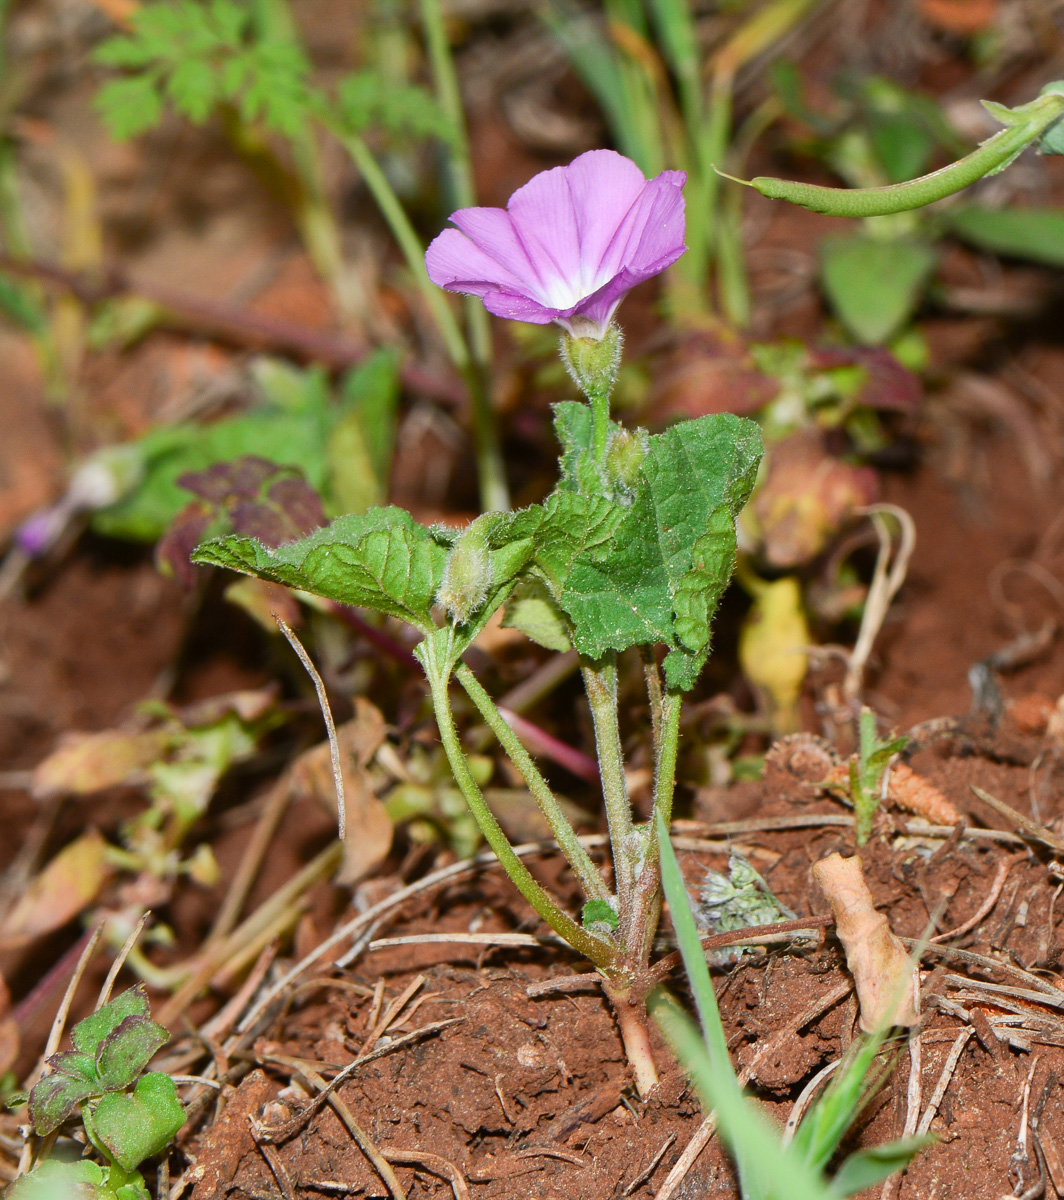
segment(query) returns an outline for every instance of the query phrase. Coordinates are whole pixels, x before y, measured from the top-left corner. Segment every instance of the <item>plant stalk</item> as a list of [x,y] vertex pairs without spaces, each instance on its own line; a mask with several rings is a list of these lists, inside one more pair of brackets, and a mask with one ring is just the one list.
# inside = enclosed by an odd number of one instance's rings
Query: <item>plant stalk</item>
[[537,914],[570,945],[601,969],[613,968],[617,955],[613,947],[587,931],[557,906],[516,854],[485,800],[468,766],[451,713],[447,679],[436,664],[433,640],[430,636],[421,645],[422,652],[441,740],[453,775],[486,840],[515,885]]
[[568,862],[577,876],[588,899],[608,900],[609,892],[593,862],[566,818],[549,786],[528,752],[486,691],[466,664],[460,662],[453,673],[523,778]]
[[582,660],[581,670],[594,724],[597,752],[617,887],[619,912],[622,916],[630,910],[634,897],[633,826],[618,721],[616,655],[610,652],[597,662]]

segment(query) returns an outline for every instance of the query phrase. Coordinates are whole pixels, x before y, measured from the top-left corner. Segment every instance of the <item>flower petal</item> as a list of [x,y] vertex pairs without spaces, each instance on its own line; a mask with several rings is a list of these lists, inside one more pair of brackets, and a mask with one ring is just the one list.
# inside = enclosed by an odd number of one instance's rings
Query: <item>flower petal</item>
[[482,295],[483,303],[486,310],[494,315],[509,319],[538,324],[547,324],[561,316],[561,310],[547,307],[533,299],[522,295],[503,291],[493,291]]
[[617,230],[603,257],[602,272],[608,278],[625,269],[632,271],[642,279],[657,273],[678,259],[684,251],[685,203],[681,188],[687,179],[685,173],[668,171],[649,181]]
[[472,207],[452,213],[451,220],[482,252],[495,262],[505,274],[496,276],[500,281],[517,287],[522,295],[539,296],[542,290],[541,274],[506,210],[488,207]]
[[612,150],[594,150],[580,155],[566,168],[569,187],[579,229],[582,259],[591,269],[591,278],[597,277],[602,268],[605,254],[632,207],[648,185],[636,164]]
[[482,296],[501,287],[524,291],[525,286],[521,279],[482,249],[463,233],[456,229],[446,229],[434,239],[427,249],[425,259],[427,272],[432,282],[445,289],[478,296]]

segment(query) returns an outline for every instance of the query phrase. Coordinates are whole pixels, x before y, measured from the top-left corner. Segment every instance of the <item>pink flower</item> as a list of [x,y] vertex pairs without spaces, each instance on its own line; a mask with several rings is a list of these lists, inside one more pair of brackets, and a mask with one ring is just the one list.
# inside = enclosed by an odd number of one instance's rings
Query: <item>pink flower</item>
[[663,271],[684,253],[684,171],[666,171],[648,182],[635,164],[612,150],[594,150],[578,156],[571,164],[542,172],[512,195],[506,209],[477,207],[459,210],[450,216],[457,229],[447,229],[432,242],[425,256],[429,278],[445,289],[480,297],[489,312],[502,317],[539,324],[555,321],[575,337],[602,338],[621,299],[635,285]]

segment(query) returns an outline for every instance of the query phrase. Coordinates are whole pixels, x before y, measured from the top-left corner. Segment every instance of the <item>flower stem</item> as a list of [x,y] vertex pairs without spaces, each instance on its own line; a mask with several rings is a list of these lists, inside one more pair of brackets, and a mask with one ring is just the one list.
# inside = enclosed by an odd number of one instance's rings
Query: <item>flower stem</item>
[[615,654],[610,652],[597,662],[582,660],[581,670],[594,724],[597,751],[617,888],[619,910],[622,915],[631,909],[635,875],[632,844],[634,831],[625,775],[617,709],[617,675]]
[[452,716],[446,675],[437,664],[434,640],[430,635],[419,646],[430,687],[434,710],[442,742],[453,776],[484,836],[512,881],[537,914],[570,945],[602,970],[612,967],[616,958],[616,950],[604,941],[585,930],[571,917],[557,906],[517,855],[487,804],[468,766]]
[[589,899],[608,899],[609,892],[593,862],[566,818],[549,786],[526,749],[498,709],[493,700],[466,664],[459,662],[453,674],[467,693],[511,760],[517,768],[537,803],[553,834]]

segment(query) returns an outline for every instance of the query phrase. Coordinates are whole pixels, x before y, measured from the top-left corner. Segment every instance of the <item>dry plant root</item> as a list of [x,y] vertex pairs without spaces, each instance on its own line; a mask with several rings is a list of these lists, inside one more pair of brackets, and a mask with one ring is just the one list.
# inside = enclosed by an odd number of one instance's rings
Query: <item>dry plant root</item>
[[917,1020],[911,998],[911,989],[906,983],[911,967],[906,949],[890,928],[887,918],[874,908],[871,894],[864,880],[861,862],[857,857],[845,858],[835,853],[813,865],[813,874],[832,908],[838,937],[844,948],[848,968],[853,976],[859,1002],[861,1028],[868,1033],[884,1024],[912,1026]]

